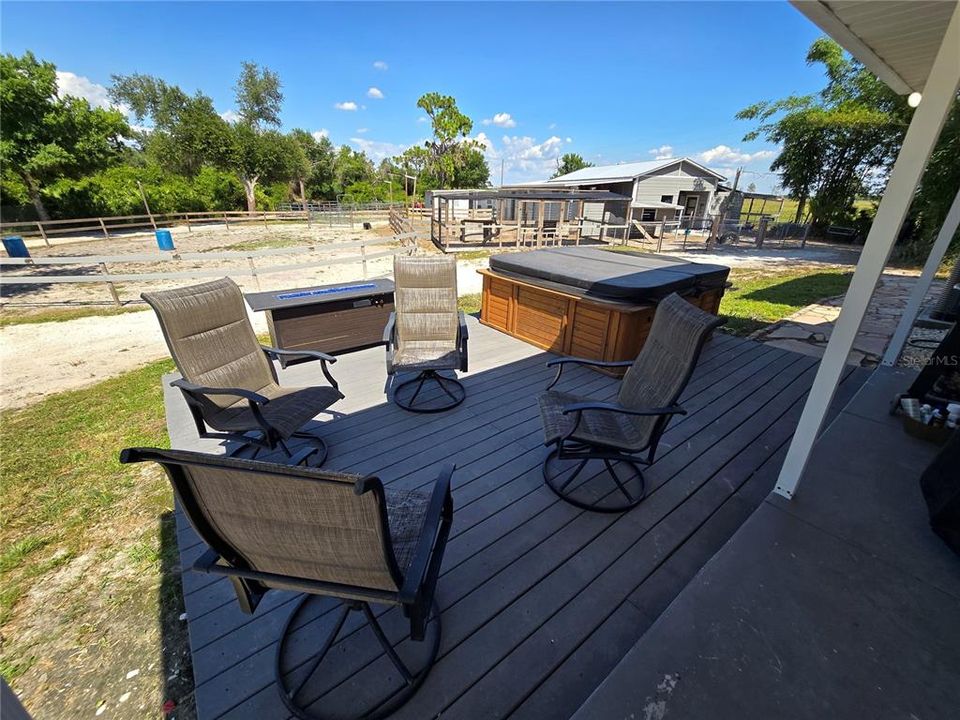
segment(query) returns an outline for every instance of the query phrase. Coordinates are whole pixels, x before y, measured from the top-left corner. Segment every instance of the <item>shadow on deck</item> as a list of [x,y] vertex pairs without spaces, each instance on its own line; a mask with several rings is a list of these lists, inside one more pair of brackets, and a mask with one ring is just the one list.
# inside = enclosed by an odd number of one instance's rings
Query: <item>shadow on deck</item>
[[[815,372],[815,359],[725,335],[711,339],[681,402],[690,413],[674,420],[662,440],[658,459],[647,474],[648,497],[633,511],[616,517],[585,512],[561,502],[543,486],[540,467],[544,452],[536,397],[553,374],[544,367],[549,355],[470,320],[472,372],[462,376],[469,396],[463,406],[438,416],[412,415],[384,402],[383,350],[375,349],[344,356],[333,369],[346,395],[323,430],[331,449],[327,467],[375,475],[396,488],[423,487],[432,481],[441,463],[455,461],[454,487],[455,519],[436,595],[442,612],[443,638],[438,662],[419,693],[394,716],[400,718],[473,717],[570,718],[684,587],[762,502],[772,487]],[[272,676],[276,642],[296,595],[283,592],[270,593],[252,617],[240,613],[228,581],[186,572],[183,581],[200,719],[286,717]],[[365,707],[369,690],[365,679],[385,673],[386,662],[373,642],[358,641],[340,649],[335,670],[311,681],[303,695],[322,705],[345,699],[354,707]],[[172,446],[215,450],[215,444],[198,442],[182,400],[167,387],[166,400]],[[296,632],[293,645],[306,662],[332,618],[332,603],[315,603]],[[618,382],[583,368],[564,374],[563,390],[611,400]],[[189,567],[205,548],[180,516],[178,535],[183,567]],[[846,403],[869,373],[850,368],[838,391],[835,408]],[[313,367],[291,367],[280,382],[310,383]],[[387,612],[384,616],[387,633],[403,635],[404,627]]]

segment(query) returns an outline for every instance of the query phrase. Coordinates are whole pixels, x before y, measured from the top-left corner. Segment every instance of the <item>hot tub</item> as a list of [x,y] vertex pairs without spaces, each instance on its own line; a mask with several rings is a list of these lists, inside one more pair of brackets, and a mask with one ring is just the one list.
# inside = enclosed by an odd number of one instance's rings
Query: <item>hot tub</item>
[[484,270],[481,322],[542,348],[559,354],[613,361],[635,359],[646,338],[659,300],[674,292],[706,311],[717,314],[729,271],[726,266],[690,262],[667,256],[634,252],[614,252],[596,248],[576,247],[547,249],[490,256],[489,270]]

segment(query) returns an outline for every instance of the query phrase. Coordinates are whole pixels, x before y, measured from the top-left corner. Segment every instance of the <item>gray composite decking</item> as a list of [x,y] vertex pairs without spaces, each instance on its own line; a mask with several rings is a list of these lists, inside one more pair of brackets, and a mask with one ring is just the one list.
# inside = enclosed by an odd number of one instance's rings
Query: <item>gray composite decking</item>
[[661,717],[734,719],[747,718],[782,718],[792,720],[882,718],[955,719],[960,711],[960,559],[932,532],[918,479],[937,452],[937,447],[906,435],[898,419],[886,414],[892,396],[906,390],[916,373],[911,370],[881,367],[819,439],[795,498],[788,500],[772,493],[669,607],[578,712],[575,720],[646,717],[655,709]]
[[[470,320],[470,372],[462,377],[469,396],[460,408],[434,416],[412,415],[384,402],[384,353],[378,348],[343,356],[333,369],[347,398],[334,406],[323,432],[332,450],[326,467],[378,475],[389,487],[428,487],[442,463],[456,462],[453,486],[455,517],[437,592],[444,625],[439,661],[418,694],[394,716],[400,718],[570,718],[697,572],[734,533],[770,491],[815,372],[816,359],[721,334],[710,340],[681,402],[690,412],[674,421],[665,434],[657,460],[647,473],[648,496],[639,507],[621,516],[584,512],[562,502],[543,486],[540,465],[544,452],[536,398],[553,374],[543,365],[550,355]],[[287,718],[272,676],[276,641],[296,596],[286,592],[270,592],[253,616],[240,613],[228,581],[186,571],[183,576],[199,718]],[[389,669],[372,642],[357,640],[338,648],[336,665],[308,685],[304,696],[322,703],[368,707],[367,677],[387,674]],[[296,631],[293,646],[301,663],[306,661],[331,618],[332,601],[316,602]],[[216,449],[216,444],[198,441],[181,398],[167,387],[166,400],[171,443],[176,447]],[[566,371],[562,389],[599,398],[612,398],[618,382],[589,369]],[[188,568],[205,548],[181,516],[177,517],[182,566]],[[835,409],[846,403],[869,373],[850,367],[837,394]],[[304,385],[320,374],[308,364],[288,369],[280,381]],[[395,611],[383,616],[388,635],[402,638],[404,627]]]

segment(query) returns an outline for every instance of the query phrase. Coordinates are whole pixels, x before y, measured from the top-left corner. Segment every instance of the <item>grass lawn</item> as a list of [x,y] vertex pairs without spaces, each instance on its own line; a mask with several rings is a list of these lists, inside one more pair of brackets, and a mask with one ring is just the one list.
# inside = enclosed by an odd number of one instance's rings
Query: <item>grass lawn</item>
[[[108,705],[109,717],[160,717],[162,702],[171,698],[186,711],[193,699],[189,655],[177,657],[177,648],[186,649],[186,625],[178,620],[182,611],[179,575],[173,570],[178,563],[170,484],[156,466],[121,466],[116,457],[125,446],[167,446],[160,377],[173,368],[170,361],[158,361],[85,389],[56,394],[21,410],[5,411],[0,417],[3,524],[0,533],[0,626],[4,640],[0,661],[0,671],[20,694],[35,717],[92,717],[100,704]],[[118,700],[126,691],[132,694],[123,704]],[[125,679],[131,670],[139,671],[132,679]]]
[[733,286],[725,294],[720,307],[720,314],[729,318],[724,330],[739,335],[747,335],[765,326],[778,321],[806,306],[819,300],[845,293],[852,276],[851,272],[838,269],[787,268],[781,271],[761,270],[732,270],[729,278]]
[[0,327],[17,325],[67,321],[85,317],[98,316],[109,316],[135,312],[143,312],[146,308],[142,305],[117,307],[105,306],[94,306],[70,308],[44,308],[35,310],[19,308],[15,310],[7,308],[0,312]]

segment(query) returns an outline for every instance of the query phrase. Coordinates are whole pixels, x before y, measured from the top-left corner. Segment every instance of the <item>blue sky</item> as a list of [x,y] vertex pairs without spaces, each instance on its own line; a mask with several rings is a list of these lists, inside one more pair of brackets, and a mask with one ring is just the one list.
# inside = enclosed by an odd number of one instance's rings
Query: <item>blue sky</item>
[[232,88],[243,60],[253,60],[278,72],[284,85],[283,128],[301,127],[366,151],[375,161],[422,141],[430,132],[415,101],[428,90],[451,94],[474,121],[474,135],[486,144],[492,179],[497,183],[503,159],[506,182],[549,178],[559,153],[576,151],[597,165],[687,154],[725,173],[742,164],[748,171],[743,180],[768,190],[777,180],[767,172],[774,147],[740,141],[750,125],[733,119],[738,109],[758,100],[816,91],[824,82],[819,72],[803,63],[807,48],[818,35],[816,28],[785,2],[487,3],[2,3],[0,37],[3,52],[19,54],[28,49],[57,65],[63,89],[103,103],[111,74],[147,73],[211,96],[222,114],[234,109]]

